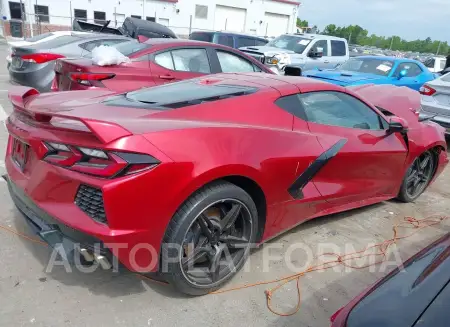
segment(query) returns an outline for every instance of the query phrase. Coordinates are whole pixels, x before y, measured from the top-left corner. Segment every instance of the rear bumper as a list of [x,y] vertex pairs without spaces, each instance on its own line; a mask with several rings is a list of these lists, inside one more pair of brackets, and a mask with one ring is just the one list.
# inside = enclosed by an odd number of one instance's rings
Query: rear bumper
[[[84,213],[75,203],[75,194],[81,182],[71,182],[67,176],[56,177],[54,169],[43,174],[36,171],[33,178],[27,179],[8,154],[5,160],[7,174],[6,179],[8,183],[9,191],[12,199],[36,234],[53,247],[62,245],[69,260],[76,249],[85,249],[103,256],[112,264],[116,262],[115,258],[129,270],[137,272],[153,272],[158,271],[160,247],[163,231],[160,227],[140,229],[137,225],[135,229],[114,229],[105,224],[98,223]],[[132,215],[123,217],[125,222],[131,222],[137,217]],[[144,213],[144,208],[141,207],[137,209]]]
[[53,65],[47,65],[40,69],[31,71],[26,70],[24,71],[15,70],[11,64],[9,64],[8,67],[11,82],[21,85],[26,86],[32,87],[36,89],[41,92],[46,92],[50,91],[50,90],[54,76]]
[[420,114],[421,117],[434,116],[434,117],[430,119],[432,121],[440,125],[445,128],[446,135],[450,135],[450,107],[449,110],[449,116],[440,115],[433,112],[436,112],[436,110],[441,110],[442,112],[442,108],[439,108],[435,110],[430,109],[428,104],[426,107],[422,102],[422,110]]
[[16,206],[23,215],[31,229],[53,248],[62,246],[67,259],[71,262],[76,254],[75,252],[83,249],[89,251],[92,255],[95,253],[104,257],[110,263],[114,262],[112,252],[106,247],[102,241],[90,235],[83,233],[64,224],[54,218],[34,204],[30,198],[11,181],[9,177],[7,175],[3,176],[7,183],[10,195]]

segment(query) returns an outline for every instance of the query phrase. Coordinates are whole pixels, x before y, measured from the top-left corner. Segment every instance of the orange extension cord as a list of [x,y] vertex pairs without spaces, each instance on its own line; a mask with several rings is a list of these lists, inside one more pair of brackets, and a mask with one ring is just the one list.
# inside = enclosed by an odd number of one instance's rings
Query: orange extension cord
[[[265,291],[268,309],[273,313],[280,316],[291,316],[297,313],[301,307],[301,301],[300,278],[309,273],[326,270],[341,265],[355,269],[362,269],[379,264],[387,260],[387,252],[390,247],[399,241],[410,237],[423,229],[440,224],[444,221],[450,219],[449,216],[436,215],[422,219],[418,219],[411,217],[406,217],[399,223],[393,226],[393,237],[380,243],[367,247],[363,250],[347,254],[341,255],[334,253],[325,253],[320,256],[336,256],[335,260],[326,261],[320,264],[311,266],[305,271],[273,280],[263,281],[259,282],[216,291],[209,294],[218,294],[235,291],[258,286],[278,283],[276,286]],[[290,282],[296,280],[298,299],[296,307],[291,312],[285,313],[277,311],[272,307],[272,297],[275,292]],[[47,243],[41,241],[30,237],[7,227],[0,225],[1,229],[32,242],[43,245],[47,245]],[[354,266],[349,263],[352,260],[365,258],[371,256],[381,257],[378,261],[362,266]],[[160,284],[167,285],[167,283],[161,282],[140,274],[135,274],[139,277]],[[406,229],[414,230],[408,234],[400,235],[398,230],[402,228]],[[372,253],[366,253],[367,251],[374,249]]]

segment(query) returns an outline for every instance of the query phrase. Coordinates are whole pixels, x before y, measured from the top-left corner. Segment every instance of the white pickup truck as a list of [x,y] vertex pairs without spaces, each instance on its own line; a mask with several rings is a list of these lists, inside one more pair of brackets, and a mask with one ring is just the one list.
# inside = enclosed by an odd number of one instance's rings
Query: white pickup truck
[[284,74],[284,70],[287,65],[300,67],[302,71],[318,68],[321,69],[331,69],[343,63],[349,59],[349,51],[348,44],[346,39],[324,35],[312,34],[284,34],[272,40],[264,46],[251,46],[239,48],[240,50],[262,62],[277,74]]

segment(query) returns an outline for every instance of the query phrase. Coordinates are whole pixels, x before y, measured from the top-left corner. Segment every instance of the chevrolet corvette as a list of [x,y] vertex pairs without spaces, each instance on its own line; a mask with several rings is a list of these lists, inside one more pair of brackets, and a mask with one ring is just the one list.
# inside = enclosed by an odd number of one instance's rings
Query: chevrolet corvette
[[444,129],[432,121],[419,121],[420,96],[408,88],[369,85],[346,88],[312,79],[256,73],[212,75],[120,94],[105,90],[77,91],[40,94],[32,88],[19,87],[9,92],[14,109],[6,123],[9,138],[5,162],[7,172],[5,176],[12,199],[32,228],[50,245],[63,244],[69,253],[81,253],[84,259],[108,268],[114,258],[133,272],[159,272],[180,292],[200,296],[221,287],[242,267],[253,245],[262,243],[299,224],[313,218],[368,205],[393,198],[406,202],[414,201],[443,170],[448,161]]

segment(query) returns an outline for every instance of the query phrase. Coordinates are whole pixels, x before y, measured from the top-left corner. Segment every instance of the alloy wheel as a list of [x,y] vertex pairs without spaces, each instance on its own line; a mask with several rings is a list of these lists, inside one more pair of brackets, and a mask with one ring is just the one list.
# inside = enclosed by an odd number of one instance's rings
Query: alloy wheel
[[406,191],[409,197],[414,198],[421,194],[432,179],[434,167],[434,158],[431,152],[426,152],[417,158],[409,169],[408,174],[406,178]]
[[252,218],[249,209],[240,201],[233,199],[224,199],[210,205],[201,212],[192,223],[187,232],[184,238],[180,261],[181,269],[185,278],[191,283],[198,286],[207,287],[211,287],[219,283],[236,270],[235,267],[245,258],[249,251],[252,237]]

